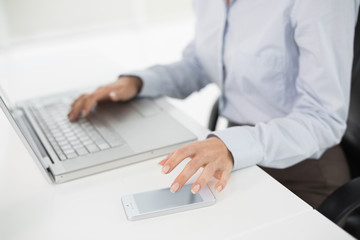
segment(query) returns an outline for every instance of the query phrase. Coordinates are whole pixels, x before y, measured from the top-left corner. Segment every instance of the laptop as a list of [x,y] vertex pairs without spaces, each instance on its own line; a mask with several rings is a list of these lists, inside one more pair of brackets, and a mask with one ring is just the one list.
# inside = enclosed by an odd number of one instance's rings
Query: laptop
[[148,98],[140,98],[124,103],[116,103],[110,102],[97,104],[87,118],[80,118],[77,122],[71,123],[67,118],[71,103],[79,94],[73,92],[37,98],[25,101],[12,105],[8,100],[4,92],[0,90],[0,106],[15,130],[20,137],[48,181],[55,183],[61,183],[108,170],[168,154],[186,143],[198,139],[192,132],[175,119],[171,113],[175,109],[163,98],[152,99]]

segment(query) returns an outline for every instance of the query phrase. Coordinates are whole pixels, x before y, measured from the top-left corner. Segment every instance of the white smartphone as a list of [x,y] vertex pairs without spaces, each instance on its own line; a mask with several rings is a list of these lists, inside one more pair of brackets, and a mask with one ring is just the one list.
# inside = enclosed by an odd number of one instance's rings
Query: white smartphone
[[183,188],[176,193],[171,193],[169,188],[160,189],[156,190],[128,195],[122,197],[122,203],[128,220],[137,220],[159,216],[203,207],[209,206],[215,204],[216,200],[213,194],[207,185],[197,194],[194,194],[190,191],[192,184],[188,184],[181,187]]

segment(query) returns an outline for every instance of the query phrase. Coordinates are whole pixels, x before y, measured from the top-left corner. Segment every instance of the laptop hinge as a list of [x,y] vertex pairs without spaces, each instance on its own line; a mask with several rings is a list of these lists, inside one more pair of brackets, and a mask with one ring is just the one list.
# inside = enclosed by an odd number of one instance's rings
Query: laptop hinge
[[16,109],[18,110],[13,111],[12,114],[20,129],[29,144],[34,151],[36,155],[41,162],[44,168],[46,169],[50,166],[54,164],[54,163],[49,156],[48,152],[46,150],[40,141],[39,138],[33,129],[30,123],[26,117],[26,116],[22,110]]

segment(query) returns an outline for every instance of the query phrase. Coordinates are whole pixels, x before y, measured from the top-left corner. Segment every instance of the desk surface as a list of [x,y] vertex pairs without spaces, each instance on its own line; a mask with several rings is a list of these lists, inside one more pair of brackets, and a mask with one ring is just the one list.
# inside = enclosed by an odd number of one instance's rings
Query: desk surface
[[279,222],[270,225],[265,227],[260,227],[244,234],[234,235],[231,239],[253,240],[262,239],[285,239],[298,240],[311,239],[318,240],[322,239],[331,240],[347,240],[354,239],[353,237],[345,232],[318,212],[315,210],[302,213],[296,216],[290,217]]
[[312,212],[312,208],[297,197],[257,167],[253,167],[234,172],[226,189],[223,193],[216,193],[217,202],[214,206],[135,222],[128,221],[121,206],[121,196],[128,194],[160,188],[168,187],[185,162],[170,176],[160,174],[160,167],[156,164],[160,159],[154,159],[59,185],[50,185],[45,180],[22,144],[6,120],[4,114],[0,112],[0,190],[1,194],[0,203],[0,239],[141,239],[192,239],[196,238],[205,239],[226,239],[253,232],[263,226],[266,234],[266,227],[273,224],[281,227],[287,220],[308,212]]
[[[326,240],[331,238],[332,230],[348,238],[346,233],[329,222],[316,220],[320,215],[314,216],[312,208],[285,188],[256,166],[234,172],[225,190],[220,194],[216,193],[217,202],[214,206],[156,218],[133,222],[127,220],[121,205],[121,196],[133,193],[168,187],[182,167],[184,163],[171,175],[162,175],[155,159],[132,165],[59,185],[50,185],[44,178],[5,118],[4,114],[0,111],[0,239],[13,240],[34,239],[39,240],[46,239],[108,239],[236,239],[246,236],[250,239],[268,239],[268,235],[277,239],[289,239],[289,235],[281,235],[284,228],[300,231],[298,221],[307,223],[312,221],[320,225],[330,233]],[[111,51],[112,59],[119,59],[117,50],[103,43],[83,44],[69,44],[68,48],[54,44],[41,50],[29,48],[27,52],[21,49],[8,57],[0,58],[0,79],[8,88],[16,100],[56,91],[66,90],[70,87],[84,86],[87,82],[94,83],[96,79],[110,79],[118,73],[118,64],[99,61],[98,55],[91,55],[91,51],[101,51],[91,46],[105,46],[112,50],[100,54],[104,59]],[[192,129],[200,137],[204,137],[204,129],[198,126]],[[311,236],[317,236],[319,229],[309,226]],[[114,40],[115,46],[122,46]]]

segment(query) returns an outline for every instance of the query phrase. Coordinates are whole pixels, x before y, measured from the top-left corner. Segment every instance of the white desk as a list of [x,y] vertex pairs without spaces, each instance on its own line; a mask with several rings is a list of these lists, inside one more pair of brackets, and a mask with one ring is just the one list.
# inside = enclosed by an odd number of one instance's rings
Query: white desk
[[[332,224],[323,220],[319,223],[311,207],[298,198],[257,167],[250,168],[234,172],[226,189],[220,194],[216,194],[217,202],[214,206],[167,216],[134,222],[127,221],[120,200],[123,195],[165,187],[169,187],[175,176],[183,165],[174,173],[168,176],[162,175],[156,159],[118,169],[59,185],[51,185],[46,182],[35,164],[5,118],[4,114],[0,111],[0,239],[8,240],[87,239],[104,239],[108,240],[115,239],[237,239],[243,236],[253,239],[268,239],[268,233],[276,239],[293,239],[292,235],[282,235],[284,228],[300,231],[296,221],[314,222],[322,225],[330,235],[332,230],[347,237],[346,233]],[[84,45],[82,41],[71,43],[47,45],[40,47],[20,49],[0,60],[0,78],[10,89],[10,95],[16,99],[83,86],[90,83],[95,85],[97,80],[110,81],[119,71],[117,63],[108,59],[121,59],[118,53],[124,50],[114,51],[117,46],[127,46],[118,42],[119,38],[110,46],[101,41]],[[205,130],[195,124],[193,130],[200,136],[204,136]],[[319,229],[310,227],[309,235],[318,237]],[[92,46],[104,46],[112,51],[103,51]]]
[[330,240],[346,240],[355,239],[350,235],[348,234],[331,222],[317,211],[313,210],[314,211],[308,211],[293,217],[288,218],[276,223],[269,225],[265,227],[260,227],[249,232],[244,234],[240,234],[231,238],[232,239],[252,240],[263,239],[275,239],[308,240],[312,239],[317,240],[323,239]]
[[[217,202],[215,206],[141,221],[133,222],[127,220],[121,205],[121,196],[127,194],[159,188],[168,187],[180,169],[168,176],[162,175],[156,159],[132,165],[59,185],[51,185],[46,182],[20,141],[6,120],[4,114],[0,112],[0,194],[0,239],[14,240],[19,239],[166,239],[224,239],[236,237],[240,234],[252,233],[263,227],[265,232],[268,225],[276,224],[273,232],[281,231],[282,226],[290,225],[296,228],[289,219],[297,220],[296,216],[303,215],[305,220],[314,217],[305,214],[313,212],[312,208],[294,195],[265,173],[258,166],[234,172],[226,190],[220,194],[216,194]],[[336,228],[338,232],[343,232],[329,223],[330,228]]]

